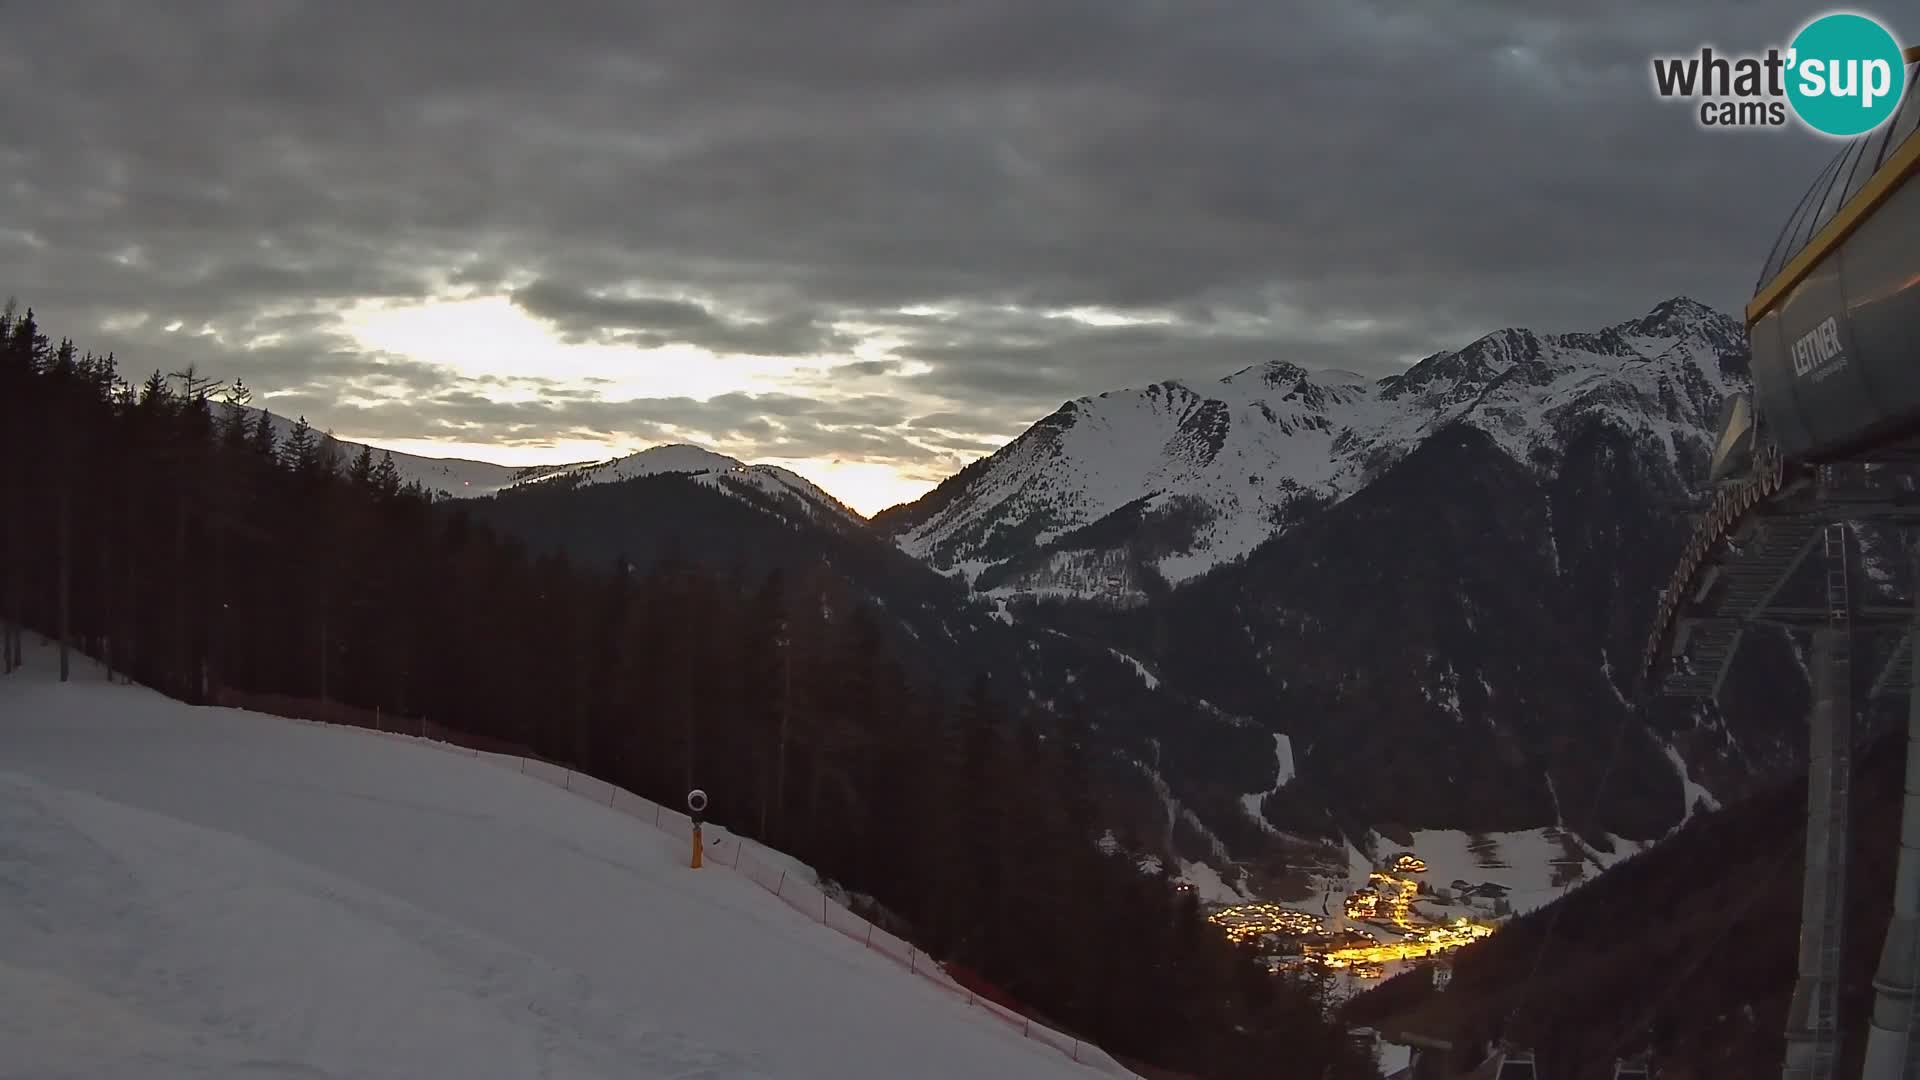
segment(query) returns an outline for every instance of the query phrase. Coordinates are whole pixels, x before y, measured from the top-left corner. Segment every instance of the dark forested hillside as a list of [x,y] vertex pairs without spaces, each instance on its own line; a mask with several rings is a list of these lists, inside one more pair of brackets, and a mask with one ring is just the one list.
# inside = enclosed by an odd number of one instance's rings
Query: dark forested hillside
[[[1807,691],[1785,637],[1770,631],[1751,633],[1721,708],[1660,700],[1644,717],[1629,707],[1631,668],[1663,574],[1686,536],[1668,462],[1629,436],[1597,423],[1571,434],[1558,472],[1546,476],[1511,459],[1487,433],[1462,423],[1437,432],[1361,491],[1231,564],[1146,605],[1115,612],[1084,605],[1037,606],[1027,617],[1108,639],[1153,664],[1173,687],[1203,686],[1214,703],[1292,736],[1300,776],[1267,802],[1268,818],[1292,831],[1324,827],[1330,813],[1353,836],[1380,822],[1434,823],[1486,832],[1562,823],[1605,845],[1605,835],[1657,839],[1689,812],[1669,745],[1713,779],[1716,790],[1737,795],[1762,771],[1797,760]],[[1630,735],[1613,749],[1623,722]]]
[[[524,541],[533,553],[565,556],[586,565],[651,567],[666,562],[696,564],[738,583],[754,584],[777,572],[788,582],[806,581],[808,590],[833,594],[834,606],[844,606],[855,592],[873,604],[880,630],[896,648],[896,657],[953,688],[964,688],[972,672],[1007,660],[1010,650],[977,640],[998,628],[981,606],[968,604],[963,587],[934,573],[909,556],[859,530],[830,528],[786,516],[769,500],[760,506],[738,493],[723,493],[686,474],[665,473],[609,483],[588,485],[548,482],[462,503],[458,509],[501,533]],[[911,649],[914,636],[944,642],[940,650]]]
[[1163,686],[1150,674],[1110,649],[1105,639],[1005,619],[992,605],[863,528],[845,528],[716,487],[699,476],[664,474],[596,484],[548,481],[457,504],[472,518],[520,540],[535,554],[564,554],[577,564],[650,566],[663,559],[693,564],[747,587],[778,570],[794,591],[831,610],[869,609],[880,641],[910,679],[952,698],[965,693],[978,671],[992,671],[998,696],[1036,712],[1044,729],[1072,708],[1087,717],[1099,826],[1112,829],[1125,849],[1175,865],[1174,859],[1211,862],[1230,881],[1240,873],[1230,859],[1251,874],[1275,872],[1302,861],[1247,815],[1240,796],[1272,786],[1275,770],[1271,736],[1261,729]]
[[978,971],[1028,1007],[1120,1054],[1205,1076],[1371,1076],[1372,1067],[1353,1052],[1310,989],[1271,977],[1202,924],[1193,898],[1095,845],[1087,710],[1030,710],[985,670],[959,695],[922,683],[894,660],[873,614],[792,570],[717,572],[665,549],[581,562],[510,539],[458,505],[435,505],[371,453],[338,462],[303,422],[283,441],[266,421],[228,421],[218,402],[246,396],[188,371],[123,383],[113,358],[86,355],[9,310],[0,330],[0,654],[17,664],[23,627],[50,635],[118,672],[190,702],[208,701],[222,686],[375,708],[514,743],[664,802],[696,783],[714,794],[714,818],[801,857],[903,919],[922,946]]

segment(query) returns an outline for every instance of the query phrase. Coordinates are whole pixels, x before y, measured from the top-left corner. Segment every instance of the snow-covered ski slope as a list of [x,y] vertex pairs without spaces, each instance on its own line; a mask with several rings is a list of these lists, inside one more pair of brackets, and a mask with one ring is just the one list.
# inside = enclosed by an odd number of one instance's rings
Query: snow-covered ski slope
[[729,838],[718,832],[703,870],[687,868],[687,845],[608,790],[569,791],[491,759],[414,740],[230,710],[187,707],[140,688],[108,684],[82,659],[77,683],[58,685],[43,647],[30,650],[30,668],[0,682],[0,1077],[381,1077],[860,1078],[1091,1077],[1123,1070],[1075,1063],[1065,1052],[777,897],[730,864]]

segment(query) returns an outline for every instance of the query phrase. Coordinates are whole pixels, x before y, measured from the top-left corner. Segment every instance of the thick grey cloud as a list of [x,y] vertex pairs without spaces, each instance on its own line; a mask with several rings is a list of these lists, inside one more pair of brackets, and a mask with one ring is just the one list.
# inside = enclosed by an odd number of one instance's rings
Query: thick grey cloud
[[[446,426],[518,440],[593,431],[644,440],[669,429],[738,434],[737,454],[779,444],[922,467],[977,452],[979,434],[1011,434],[1069,397],[1166,377],[1203,379],[1272,357],[1376,373],[1498,327],[1591,328],[1631,316],[1678,292],[1733,310],[1745,297],[1775,229],[1831,147],[1803,132],[1703,133],[1683,105],[1653,100],[1647,59],[1700,47],[1751,50],[1782,42],[1810,11],[1787,1],[1546,5],[1510,0],[1277,4],[1267,0],[919,0],[915,2],[580,0],[557,9],[493,0],[420,0],[390,5],[307,0],[35,4],[0,40],[0,286],[36,305],[51,325],[144,371],[190,360],[283,392],[333,427],[401,438]],[[452,288],[507,297],[572,341],[689,344],[750,355],[825,353],[842,361],[815,382],[819,409],[794,411],[767,395],[702,404],[664,397],[612,404],[560,394],[533,404],[496,405],[481,386],[405,358],[363,355],[330,314],[355,300],[416,300]],[[1082,306],[1162,312],[1169,323],[1096,328],[1045,313]],[[873,327],[895,342],[890,357],[852,351]],[[907,421],[933,413],[968,414],[965,432]],[[404,391],[406,407],[350,402]]]
[[565,340],[623,343],[649,348],[678,343],[692,344],[721,354],[763,356],[804,356],[853,347],[853,339],[821,325],[815,318],[802,315],[785,315],[755,320],[731,319],[717,314],[701,303],[677,298],[593,295],[544,278],[512,291],[511,298],[515,305],[561,329]]

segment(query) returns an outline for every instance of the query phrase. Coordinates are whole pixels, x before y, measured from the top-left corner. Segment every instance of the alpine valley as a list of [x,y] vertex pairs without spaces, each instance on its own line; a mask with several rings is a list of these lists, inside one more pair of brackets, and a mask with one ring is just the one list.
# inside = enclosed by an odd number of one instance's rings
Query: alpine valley
[[[539,549],[591,561],[701,558],[757,575],[777,569],[803,582],[830,615],[866,606],[911,669],[954,685],[991,671],[996,695],[1042,716],[1080,709],[1099,733],[1107,842],[1192,881],[1207,899],[1307,896],[1398,847],[1453,853],[1480,878],[1507,878],[1516,909],[1540,906],[1564,883],[1661,838],[1694,813],[1779,778],[1800,761],[1808,687],[1798,645],[1785,635],[1751,634],[1718,706],[1666,702],[1634,711],[1631,661],[1704,486],[1714,424],[1723,398],[1748,386],[1745,337],[1735,319],[1679,297],[1640,316],[1588,333],[1501,330],[1377,380],[1278,359],[1218,378],[1185,378],[1073,400],[918,500],[862,520],[799,476],[687,446],[660,447],[618,460],[530,471],[394,455],[399,471]],[[1893,559],[1863,538],[1874,579],[1894,589]]]

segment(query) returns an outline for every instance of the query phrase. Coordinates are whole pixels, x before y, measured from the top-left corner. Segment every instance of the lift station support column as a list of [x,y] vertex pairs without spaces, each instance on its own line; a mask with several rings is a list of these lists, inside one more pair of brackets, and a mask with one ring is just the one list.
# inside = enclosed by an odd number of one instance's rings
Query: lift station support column
[[[1908,742],[1900,839],[1891,915],[1873,984],[1876,992],[1861,1080],[1920,1080],[1920,1040],[1914,1040],[1916,984],[1920,984],[1920,691],[1908,688]],[[1920,676],[1920,538],[1911,533],[1906,536],[1912,568],[1915,610],[1908,632],[1907,647],[1912,650],[1915,676]]]
[[1814,631],[1812,646],[1813,703],[1809,721],[1810,742],[1805,867],[1797,981],[1787,1016],[1784,1080],[1833,1080],[1838,1047],[1838,982],[1844,914],[1852,715],[1851,626],[1846,567],[1846,526],[1837,523],[1826,528],[1828,620]]

